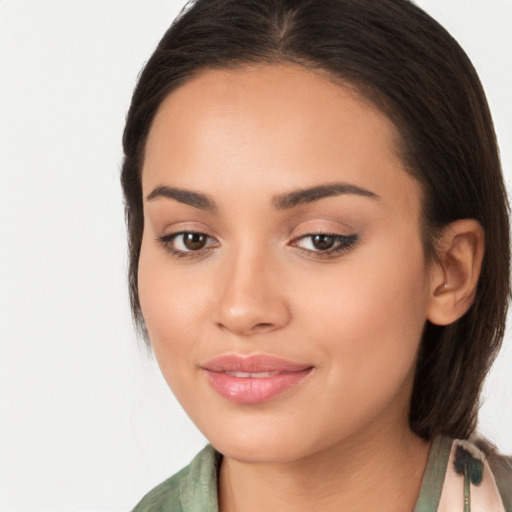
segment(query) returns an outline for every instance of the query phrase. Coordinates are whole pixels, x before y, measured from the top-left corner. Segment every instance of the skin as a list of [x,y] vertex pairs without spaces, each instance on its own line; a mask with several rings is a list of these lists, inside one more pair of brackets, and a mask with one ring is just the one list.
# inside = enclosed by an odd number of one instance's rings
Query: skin
[[[455,226],[443,243],[445,255],[455,246],[449,269],[426,262],[420,235],[421,191],[417,182],[404,170],[398,152],[398,136],[390,120],[348,87],[337,85],[318,74],[295,65],[262,65],[240,70],[205,70],[174,92],[161,104],[148,137],[142,176],[145,221],[139,268],[140,303],[156,357],[167,383],[196,425],[224,456],[219,479],[219,503],[222,511],[303,510],[413,510],[430,446],[410,431],[407,418],[417,353],[426,318],[447,324],[464,312],[472,301],[471,285],[479,275],[478,253],[484,235],[469,221]],[[301,384],[264,403],[252,405],[234,404],[212,390],[201,366],[215,356],[230,354],[269,354],[315,368]],[[288,192],[334,183],[350,184],[370,192],[375,196],[345,193],[286,208],[276,208],[275,198]],[[160,195],[147,199],[154,190],[161,186],[192,190],[215,201],[214,210]],[[308,234],[355,235],[356,241],[335,254],[317,250]],[[170,241],[169,235],[190,231],[208,235],[206,247],[195,251],[186,248],[179,236]]]

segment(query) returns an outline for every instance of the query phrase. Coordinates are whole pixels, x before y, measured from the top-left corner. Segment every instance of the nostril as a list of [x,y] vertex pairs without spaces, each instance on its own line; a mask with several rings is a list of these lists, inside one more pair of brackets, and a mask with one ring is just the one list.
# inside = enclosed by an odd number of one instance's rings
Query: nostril
[[271,323],[259,323],[254,326],[254,330],[255,329],[261,328],[260,329],[270,328],[274,325]]
[[216,323],[217,327],[222,330],[226,330],[241,335],[249,335],[258,333],[262,333],[271,331],[277,327],[275,323],[269,322],[265,322],[255,323],[251,325],[247,323],[243,322],[236,322],[232,320],[225,323],[221,322]]

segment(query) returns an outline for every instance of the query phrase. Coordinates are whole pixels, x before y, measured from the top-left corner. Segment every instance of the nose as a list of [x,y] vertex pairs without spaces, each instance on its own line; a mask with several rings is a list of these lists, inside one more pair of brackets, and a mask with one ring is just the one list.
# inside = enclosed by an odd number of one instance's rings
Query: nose
[[215,321],[219,328],[240,336],[245,336],[274,331],[287,325],[291,318],[289,305],[279,276],[280,272],[274,261],[260,254],[249,255],[241,251],[230,262],[226,262],[226,271],[219,274],[221,292],[217,304]]

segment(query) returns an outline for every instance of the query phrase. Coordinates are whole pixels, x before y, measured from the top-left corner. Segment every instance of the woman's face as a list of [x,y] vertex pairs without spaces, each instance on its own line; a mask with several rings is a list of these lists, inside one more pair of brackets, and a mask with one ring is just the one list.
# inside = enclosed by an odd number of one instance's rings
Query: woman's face
[[352,91],[330,82],[312,72],[296,66],[259,66],[240,70],[206,70],[172,93],[160,106],[148,138],[142,176],[145,220],[139,270],[140,304],[158,363],[168,384],[193,421],[218,450],[231,457],[249,461],[278,461],[293,460],[378,432],[407,430],[407,415],[417,351],[426,318],[430,287],[420,232],[420,188],[404,170],[397,153],[397,135],[391,121]]

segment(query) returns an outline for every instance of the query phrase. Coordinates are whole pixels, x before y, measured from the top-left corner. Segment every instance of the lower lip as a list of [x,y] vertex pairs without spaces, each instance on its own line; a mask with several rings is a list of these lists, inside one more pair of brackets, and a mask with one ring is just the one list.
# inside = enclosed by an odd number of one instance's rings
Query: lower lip
[[217,372],[206,370],[209,382],[213,389],[221,396],[235,403],[242,404],[257,404],[265,402],[298,385],[311,373],[312,368],[308,368],[300,371],[284,372],[274,376],[259,378],[250,377],[244,378],[232,376],[222,372]]

